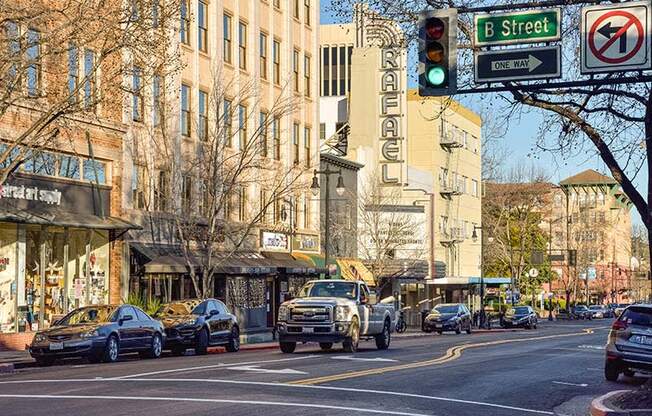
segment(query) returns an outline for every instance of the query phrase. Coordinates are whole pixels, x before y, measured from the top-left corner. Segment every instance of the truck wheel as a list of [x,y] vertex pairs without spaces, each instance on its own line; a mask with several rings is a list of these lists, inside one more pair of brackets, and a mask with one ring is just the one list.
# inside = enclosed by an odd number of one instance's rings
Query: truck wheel
[[614,382],[617,381],[620,374],[620,368],[618,364],[612,361],[606,361],[605,364],[604,374],[606,380]]
[[351,323],[350,334],[349,339],[343,342],[343,347],[345,352],[350,353],[356,352],[358,347],[359,339],[359,326],[357,318],[354,318]]
[[321,342],[323,343],[319,343],[320,348],[325,351],[331,350],[333,345],[333,343],[331,342]]
[[384,350],[388,349],[391,341],[390,325],[389,321],[385,321],[382,333],[376,336],[375,338],[377,349]]
[[279,344],[282,352],[285,353],[289,354],[294,352],[296,348],[296,342],[280,342]]

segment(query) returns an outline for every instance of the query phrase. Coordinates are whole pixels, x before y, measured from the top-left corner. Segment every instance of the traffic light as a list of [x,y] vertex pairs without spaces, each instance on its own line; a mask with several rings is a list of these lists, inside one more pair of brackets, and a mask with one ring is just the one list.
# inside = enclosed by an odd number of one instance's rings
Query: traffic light
[[421,13],[418,24],[419,32],[419,96],[448,96],[454,94],[457,89],[457,9],[450,8],[436,11],[428,11]]
[[569,259],[569,266],[576,266],[577,264],[577,250],[571,249],[569,251],[568,249]]

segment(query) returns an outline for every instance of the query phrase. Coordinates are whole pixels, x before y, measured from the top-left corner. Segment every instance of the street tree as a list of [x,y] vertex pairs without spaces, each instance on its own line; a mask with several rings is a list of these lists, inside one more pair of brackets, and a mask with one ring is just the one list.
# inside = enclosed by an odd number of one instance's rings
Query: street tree
[[[130,148],[134,162],[134,175],[138,176],[139,188],[135,198],[145,213],[151,239],[156,242],[160,228],[168,228],[179,247],[196,294],[202,298],[213,296],[215,276],[224,265],[240,252],[254,251],[262,228],[291,233],[301,192],[307,190],[306,175],[309,167],[303,163],[288,163],[282,157],[287,144],[284,123],[299,108],[296,96],[284,90],[269,108],[263,106],[258,82],[229,80],[218,67],[205,81],[212,87],[201,99],[207,111],[194,119],[183,113],[178,117],[179,84],[177,79],[163,80],[166,92],[158,105],[158,119],[152,126],[144,127]],[[290,216],[282,216],[289,208]]]
[[[566,157],[590,153],[598,156],[636,209],[648,231],[652,230],[652,126],[652,89],[649,83],[633,83],[578,87],[543,87],[537,90],[529,90],[523,82],[505,81],[498,84],[507,91],[486,96],[483,101],[493,104],[495,109],[493,117],[517,118],[530,108],[543,118],[534,152],[551,151]],[[467,0],[368,0],[370,12],[368,18],[372,20],[378,15],[395,21],[401,25],[405,32],[406,41],[414,44],[417,38],[417,22],[420,11],[427,10],[499,4],[519,3],[518,1],[478,2]],[[561,27],[562,27],[564,81],[580,78],[580,54],[576,52],[580,47],[580,20],[581,2],[568,2],[563,8]],[[473,18],[472,14],[460,14],[458,24],[459,29],[458,42],[458,87],[469,88],[473,86],[473,50],[478,48],[474,46]],[[337,17],[349,20],[356,0],[332,0],[330,11]],[[647,172],[647,191],[638,189],[633,182],[642,171]],[[648,232],[648,244],[652,238],[652,233]],[[416,72],[417,68],[415,62],[411,69]],[[611,74],[606,76],[607,80],[616,76]]]
[[[31,1],[0,2],[0,122],[17,127],[17,132],[5,137],[0,149],[0,184],[5,182],[10,174],[29,159],[37,157],[40,150],[47,148],[58,148],[72,142],[73,136],[87,124],[104,120],[121,121],[126,81],[138,76],[143,83],[147,83],[148,68],[165,67],[169,72],[177,71],[179,64],[178,55],[170,45],[170,33],[175,33],[179,17],[181,0],[139,0],[135,1],[103,0],[31,0]],[[143,71],[134,74],[134,68],[142,67]]]

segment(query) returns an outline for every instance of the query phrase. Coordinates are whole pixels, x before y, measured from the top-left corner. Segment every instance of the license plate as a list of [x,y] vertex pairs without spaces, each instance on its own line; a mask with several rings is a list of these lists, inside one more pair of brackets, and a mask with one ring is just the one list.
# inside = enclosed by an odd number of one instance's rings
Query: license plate
[[647,345],[652,345],[652,337],[647,336],[635,335],[630,338],[631,343],[632,342]]
[[63,342],[54,342],[49,344],[49,349],[53,351],[62,350],[64,349],[64,345]]
[[303,333],[314,333],[314,328],[310,327],[303,327]]

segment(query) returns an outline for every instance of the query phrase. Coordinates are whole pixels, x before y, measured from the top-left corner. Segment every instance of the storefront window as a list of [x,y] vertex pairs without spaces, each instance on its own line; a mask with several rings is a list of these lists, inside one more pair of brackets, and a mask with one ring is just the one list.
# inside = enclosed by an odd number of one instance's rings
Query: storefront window
[[26,226],[25,235],[25,255],[24,298],[24,304],[19,304],[19,311],[25,322],[24,330],[30,331],[39,329],[41,306],[40,297],[42,292],[41,287],[41,246],[42,234],[41,226]]
[[95,160],[83,160],[83,179],[87,181],[94,182],[100,184],[106,184],[106,164],[102,162]]
[[16,278],[17,262],[16,264],[17,242],[17,224],[1,224],[0,227],[0,333],[13,332],[16,330],[16,286],[17,282]]
[[89,259],[90,279],[91,288],[89,295],[89,302],[93,305],[108,303],[108,287],[109,265],[109,240],[107,231],[93,230],[91,235]]

